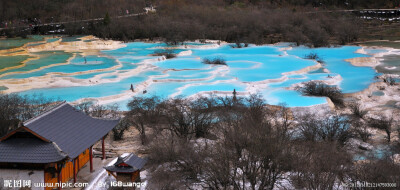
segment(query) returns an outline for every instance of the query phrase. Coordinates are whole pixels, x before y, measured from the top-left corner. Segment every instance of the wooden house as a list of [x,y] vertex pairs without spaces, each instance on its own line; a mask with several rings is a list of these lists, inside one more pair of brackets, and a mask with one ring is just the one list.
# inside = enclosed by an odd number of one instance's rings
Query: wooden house
[[117,161],[112,165],[110,166],[104,167],[108,173],[108,174],[113,176],[115,177],[117,181],[126,182],[140,182],[140,172],[147,161],[147,159],[144,159],[137,156],[132,153],[124,157],[118,157]]
[[76,182],[76,173],[88,162],[90,162],[90,171],[93,172],[92,149],[93,145],[102,139],[102,151],[104,160],[104,137],[118,124],[119,120],[112,120],[93,118],[76,109],[65,102],[36,117],[24,122],[22,126],[11,132],[0,139],[0,178],[13,180],[18,179],[28,180],[34,183],[45,183],[52,184],[53,187],[40,188],[32,187],[34,189],[60,189],[56,183],[65,183],[72,179]]

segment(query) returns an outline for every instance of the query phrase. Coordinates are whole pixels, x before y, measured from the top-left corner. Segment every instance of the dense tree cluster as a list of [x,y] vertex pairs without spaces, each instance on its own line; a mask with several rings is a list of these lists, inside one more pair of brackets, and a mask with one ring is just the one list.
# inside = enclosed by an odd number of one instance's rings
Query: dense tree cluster
[[146,6],[146,2],[142,0],[115,0],[111,1],[105,0],[39,0],[35,1],[15,0],[12,1],[6,0],[0,2],[0,22],[12,21],[14,25],[23,24],[47,23],[71,20],[78,20],[92,18],[103,18],[107,12],[111,15],[123,15],[129,13],[142,12],[144,7]]
[[[399,167],[388,157],[383,159],[360,163],[354,161],[351,154],[345,149],[350,138],[360,138],[359,128],[356,115],[340,115],[332,113],[325,116],[319,116],[312,114],[294,115],[290,109],[280,106],[268,106],[263,99],[256,95],[244,98],[234,96],[230,97],[205,97],[197,99],[188,99],[176,98],[163,100],[156,96],[147,98],[135,97],[129,104],[131,111],[126,116],[140,132],[150,160],[148,168],[150,180],[148,187],[152,189],[185,189],[197,187],[211,189],[270,189],[279,188],[312,189],[335,189],[340,185],[361,182],[376,182],[386,177],[385,182],[394,182],[400,178],[400,171],[389,170],[390,167]],[[377,167],[382,167],[379,173],[374,173]],[[369,127],[365,122],[362,126]],[[292,186],[287,185],[288,181]]]
[[[392,118],[366,118],[367,114],[359,104],[352,105],[352,115],[342,115],[330,112],[324,116],[306,113],[302,115],[294,114],[293,110],[280,106],[270,106],[258,95],[252,95],[246,98],[238,97],[233,92],[233,96],[225,97],[216,96],[193,98],[177,98],[163,99],[159,97],[134,97],[128,104],[129,111],[124,113],[125,116],[113,132],[115,140],[120,140],[125,130],[132,126],[138,130],[150,161],[147,166],[149,183],[148,189],[185,189],[190,188],[225,189],[271,189],[278,188],[301,189],[335,189],[346,184],[363,183],[394,183],[400,180],[400,166],[394,162],[391,156],[399,151],[400,139],[395,137],[397,144],[393,142],[393,149],[384,157],[379,159],[373,158],[363,162],[356,162],[346,147],[350,139],[358,138],[368,141],[361,135],[364,127],[370,127],[385,131],[390,142],[390,132],[398,127]],[[42,97],[27,97],[11,94],[0,94],[0,123],[2,135],[17,127],[19,123],[43,112],[57,103]],[[83,103],[76,106],[80,110],[94,117],[117,117],[121,115],[116,106],[105,106],[88,103]]]
[[[177,44],[186,40],[209,39],[219,40],[237,43],[253,43],[257,44],[274,43],[282,41],[287,41],[319,47],[320,46],[326,46],[332,43],[343,44],[357,40],[359,33],[359,28],[357,23],[351,15],[329,14],[322,14],[315,18],[315,15],[297,12],[285,8],[278,10],[265,8],[249,7],[227,7],[196,5],[184,5],[180,6],[168,5],[158,6],[157,13],[126,19],[114,19],[107,25],[100,23],[91,23],[83,29],[80,25],[76,26],[76,24],[67,26],[67,32],[71,32],[71,34],[78,34],[82,33],[91,34],[104,38],[111,38],[120,40],[147,39],[162,39],[171,44]],[[335,23],[331,22],[335,18]]]

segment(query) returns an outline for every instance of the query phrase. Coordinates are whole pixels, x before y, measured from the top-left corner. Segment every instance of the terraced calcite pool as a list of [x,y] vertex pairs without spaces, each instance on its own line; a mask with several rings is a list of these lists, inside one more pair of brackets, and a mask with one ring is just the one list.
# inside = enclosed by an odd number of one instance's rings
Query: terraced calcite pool
[[[25,42],[12,41],[12,45],[6,46],[7,40],[1,40],[3,50],[0,50],[0,91],[8,93],[19,93],[23,95],[42,94],[47,97],[66,100],[70,102],[91,101],[97,101],[102,104],[118,103],[123,110],[132,96],[148,96],[157,95],[165,97],[182,96],[186,97],[211,94],[222,95],[231,95],[234,89],[241,95],[248,95],[252,93],[259,93],[271,104],[285,103],[291,107],[316,105],[326,103],[326,98],[320,97],[304,97],[294,90],[293,86],[299,83],[312,80],[321,80],[333,85],[337,85],[346,93],[361,91],[371,84],[377,74],[373,67],[366,67],[354,66],[345,60],[362,57],[369,57],[387,50],[366,49],[356,46],[347,46],[311,49],[306,47],[292,47],[287,43],[259,46],[251,45],[245,48],[233,48],[230,44],[202,43],[187,43],[177,46],[168,46],[163,43],[151,43],[139,42],[123,43],[112,41],[102,41],[92,37],[36,37]],[[169,59],[159,56],[151,56],[155,51],[168,48],[179,54],[177,58]],[[202,59],[219,57],[226,60],[227,65],[209,65],[202,63]],[[323,64],[303,58],[310,53],[315,53],[324,60]],[[129,90],[132,84],[134,91]],[[15,46],[25,44],[21,47],[15,47]]]

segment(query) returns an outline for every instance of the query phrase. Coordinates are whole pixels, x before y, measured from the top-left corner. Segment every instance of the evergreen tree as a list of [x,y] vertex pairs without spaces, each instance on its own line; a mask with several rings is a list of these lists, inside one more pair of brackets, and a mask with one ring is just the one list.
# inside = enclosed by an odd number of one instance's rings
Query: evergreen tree
[[235,89],[233,91],[233,101],[236,102],[237,100],[237,96],[236,98],[237,93]]
[[111,21],[111,19],[108,12],[107,12],[103,20],[103,24],[105,25],[109,25]]

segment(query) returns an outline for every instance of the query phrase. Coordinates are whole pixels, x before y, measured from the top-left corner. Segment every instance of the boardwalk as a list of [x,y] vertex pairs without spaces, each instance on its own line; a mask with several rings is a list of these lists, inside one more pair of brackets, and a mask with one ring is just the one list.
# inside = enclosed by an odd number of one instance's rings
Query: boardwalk
[[314,11],[304,12],[309,14],[316,13],[338,13],[342,12],[359,13],[370,13],[374,12],[385,13],[399,13],[400,11],[400,9],[344,9],[340,10],[330,10]]
[[394,22],[400,21],[400,9],[361,9],[359,10],[330,10],[314,11],[304,12],[307,14],[311,14],[330,13],[350,13],[355,15],[360,18],[370,20],[374,19],[381,20],[386,20]]

